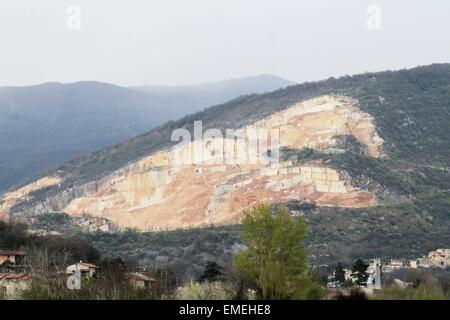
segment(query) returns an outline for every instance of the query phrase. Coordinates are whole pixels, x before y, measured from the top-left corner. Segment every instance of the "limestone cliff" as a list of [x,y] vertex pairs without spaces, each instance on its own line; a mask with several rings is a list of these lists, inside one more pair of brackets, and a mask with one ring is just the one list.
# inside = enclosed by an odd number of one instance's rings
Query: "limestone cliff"
[[[68,190],[53,199],[63,211],[73,216],[87,215],[109,219],[119,227],[131,227],[143,230],[186,227],[210,224],[225,224],[238,222],[244,210],[260,202],[274,203],[295,200],[311,202],[321,206],[364,207],[375,203],[376,199],[369,191],[356,189],[335,170],[319,162],[299,166],[289,161],[277,162],[261,156],[273,152],[275,146],[284,146],[297,149],[307,148],[322,149],[334,149],[339,136],[351,135],[363,146],[366,156],[381,157],[383,140],[377,135],[372,117],[358,109],[356,101],[345,96],[322,96],[317,98],[296,103],[285,109],[240,130],[243,139],[215,136],[193,141],[149,155],[118,170],[102,180]],[[4,195],[1,201],[0,216],[6,217],[14,205],[27,202],[30,192],[61,182],[64,176],[44,178],[22,188]],[[262,144],[249,138],[251,133],[260,129],[272,133],[267,142]],[[48,210],[48,204],[28,209],[27,214],[34,214]]]

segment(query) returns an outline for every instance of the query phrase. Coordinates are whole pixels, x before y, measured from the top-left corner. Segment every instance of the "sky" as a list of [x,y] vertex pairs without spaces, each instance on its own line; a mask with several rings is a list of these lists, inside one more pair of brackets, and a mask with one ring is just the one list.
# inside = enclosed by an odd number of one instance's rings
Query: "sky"
[[274,74],[298,83],[371,71],[394,70],[441,62],[450,62],[450,1],[446,0],[340,0],[271,0],[38,0],[0,0],[0,86],[36,84],[46,82],[72,82],[86,80],[96,80],[125,86],[146,85],[188,85],[261,74]]

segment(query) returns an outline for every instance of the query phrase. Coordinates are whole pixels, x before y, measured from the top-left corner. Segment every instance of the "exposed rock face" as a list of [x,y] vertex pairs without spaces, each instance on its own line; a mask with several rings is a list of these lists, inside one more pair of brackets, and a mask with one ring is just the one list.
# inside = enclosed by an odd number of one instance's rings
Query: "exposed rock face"
[[382,154],[380,148],[383,141],[376,133],[372,118],[369,114],[361,112],[356,106],[356,101],[346,97],[339,97],[324,96],[298,103],[289,108],[274,114],[268,118],[258,122],[254,125],[269,128],[280,128],[280,140],[282,145],[300,149],[306,147],[319,149],[323,148],[332,147],[337,143],[335,136],[346,135],[353,135],[365,148],[366,155],[378,157]]
[[30,193],[48,187],[56,185],[61,181],[61,178],[56,176],[51,176],[47,177],[44,177],[29,184],[18,189],[13,192],[5,193],[0,200],[0,219],[8,218],[9,209],[15,205],[19,203],[26,202],[29,198]]
[[[299,149],[307,147],[316,149],[333,148],[336,144],[338,136],[352,135],[363,145],[366,155],[380,157],[383,140],[377,134],[370,115],[362,112],[356,107],[356,101],[343,96],[323,96],[318,98],[297,103],[286,109],[240,130],[243,140],[215,135],[152,154],[123,168],[96,184],[96,188],[86,188],[82,194],[61,202],[65,207],[63,211],[73,216],[89,215],[109,219],[120,227],[133,227],[141,230],[197,226],[207,224],[225,224],[238,222],[244,210],[260,202],[281,202],[289,200],[302,200],[325,206],[364,207],[375,203],[375,197],[367,191],[355,189],[334,170],[319,163],[301,166],[288,162],[277,163],[273,161],[276,147],[280,145]],[[29,192],[52,183],[59,183],[59,178],[46,178],[47,184],[37,182],[4,196],[4,202],[0,211],[5,216],[11,206],[21,201],[26,201]],[[263,144],[251,135],[259,129],[265,129],[271,133]],[[270,157],[261,156],[272,150]]]

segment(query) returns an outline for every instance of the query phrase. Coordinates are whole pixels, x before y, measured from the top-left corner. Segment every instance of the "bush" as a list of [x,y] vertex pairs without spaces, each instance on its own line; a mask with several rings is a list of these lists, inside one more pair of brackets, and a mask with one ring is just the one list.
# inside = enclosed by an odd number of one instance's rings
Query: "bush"
[[228,292],[224,288],[224,284],[218,281],[210,282],[206,281],[200,282],[195,282],[191,281],[178,289],[176,292],[176,299],[181,300],[224,300],[231,299]]

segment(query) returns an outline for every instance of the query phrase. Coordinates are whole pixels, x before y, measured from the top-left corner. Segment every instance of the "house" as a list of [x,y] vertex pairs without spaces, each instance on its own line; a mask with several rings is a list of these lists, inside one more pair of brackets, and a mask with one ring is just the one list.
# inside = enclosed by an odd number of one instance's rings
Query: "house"
[[0,298],[11,299],[16,299],[20,298],[21,293],[29,287],[29,278],[27,274],[23,273],[0,273]]
[[156,282],[156,280],[152,278],[145,274],[138,272],[132,272],[127,274],[127,278],[128,278],[133,287],[141,289],[147,289],[151,288],[152,283]]
[[429,258],[424,257],[422,258],[418,258],[416,264],[417,267],[424,268],[429,268],[433,267],[432,262]]
[[432,264],[439,267],[444,268],[450,267],[450,249],[437,249],[437,250],[429,252],[428,257]]
[[411,267],[411,263],[409,260],[397,259],[391,259],[390,262],[387,263],[383,265],[383,272],[390,273],[388,272],[393,272],[400,269],[407,268]]
[[91,278],[94,276],[98,268],[98,267],[93,264],[87,263],[83,263],[81,260],[80,262],[69,266],[66,269],[66,274],[73,274],[79,271],[83,277],[84,276]]
[[25,262],[26,254],[26,252],[22,251],[20,251],[0,250],[0,264],[1,266],[4,262],[8,261],[13,264],[18,266],[22,266]]
[[394,269],[401,269],[403,268],[408,267],[408,263],[405,261],[398,259],[391,259],[390,264],[390,266]]
[[354,279],[352,275],[352,270],[347,268],[344,269],[345,274],[344,277],[346,281],[354,281]]

